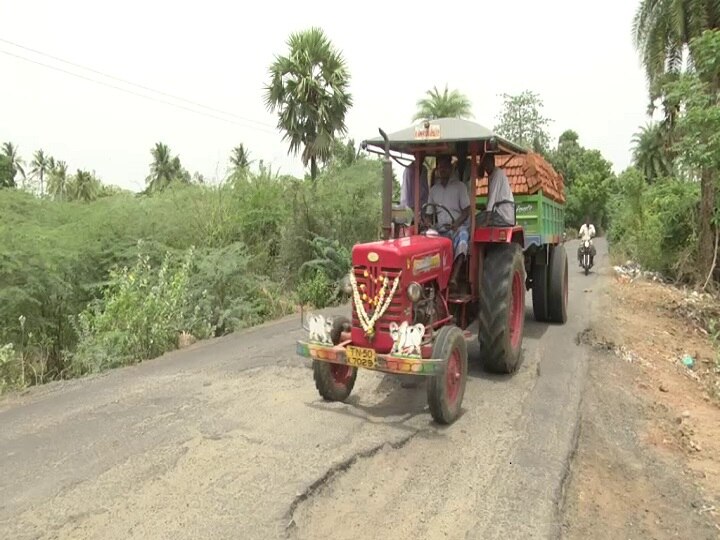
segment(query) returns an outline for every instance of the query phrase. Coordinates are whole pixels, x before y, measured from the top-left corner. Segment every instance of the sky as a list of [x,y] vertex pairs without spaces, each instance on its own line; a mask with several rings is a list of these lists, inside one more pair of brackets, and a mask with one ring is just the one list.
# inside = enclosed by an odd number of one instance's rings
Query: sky
[[[92,0],[0,0],[0,142],[13,141],[27,162],[38,148],[68,163],[70,169],[94,170],[103,182],[134,190],[144,189],[153,145],[162,140],[191,173],[198,171],[209,179],[223,179],[231,149],[242,142],[255,160],[262,159],[282,172],[302,176],[303,168],[299,158],[288,154],[274,115],[265,109],[263,94],[274,55],[286,54],[289,34],[314,26],[321,27],[345,58],[351,75],[350,88],[354,103],[347,116],[348,136],[358,141],[376,136],[380,126],[389,133],[409,126],[418,100],[433,86],[460,90],[470,98],[475,122],[493,128],[502,104],[501,94],[532,90],[542,97],[553,141],[567,128],[579,132],[581,145],[601,150],[618,173],[630,163],[631,137],[646,120],[647,92],[644,74],[631,40],[631,22],[639,0],[611,0],[591,3],[568,0],[457,1],[451,4],[437,4],[437,11],[419,8],[419,2],[396,1],[378,4],[356,4],[314,0],[247,3],[206,0],[202,3],[159,0],[127,0],[115,3]],[[110,80],[11,45],[8,41],[159,91],[234,115],[223,114]],[[147,99],[4,54],[18,55],[154,98]],[[193,112],[161,101],[200,111]],[[445,5],[452,9],[438,16]]]

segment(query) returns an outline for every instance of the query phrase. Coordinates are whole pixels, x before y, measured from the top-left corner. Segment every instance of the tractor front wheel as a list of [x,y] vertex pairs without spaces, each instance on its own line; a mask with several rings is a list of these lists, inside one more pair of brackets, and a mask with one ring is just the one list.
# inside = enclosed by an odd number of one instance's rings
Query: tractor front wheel
[[479,304],[479,328],[478,337],[482,363],[488,372],[508,374],[515,372],[519,366],[521,356],[524,326],[525,304],[525,270],[523,254],[519,245],[514,243],[491,246],[484,261]]
[[449,325],[440,329],[433,345],[432,357],[446,359],[442,371],[429,379],[427,386],[427,395],[430,411],[433,418],[438,424],[452,424],[459,416],[464,395],[466,383],[468,362],[467,344],[462,331],[457,326]]
[[[357,375],[357,368],[346,365],[313,360],[313,376],[317,390],[326,401],[344,401],[351,393],[354,386]],[[331,332],[331,338],[335,346],[340,342],[341,332],[350,330],[350,321],[345,317],[336,317],[333,322],[333,326]]]

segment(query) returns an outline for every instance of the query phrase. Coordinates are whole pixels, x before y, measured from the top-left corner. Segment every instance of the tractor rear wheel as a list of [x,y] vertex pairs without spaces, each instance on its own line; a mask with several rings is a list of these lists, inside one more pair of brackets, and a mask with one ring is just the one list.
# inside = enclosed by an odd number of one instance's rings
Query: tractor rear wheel
[[[546,322],[548,318],[548,264],[539,264],[533,260],[532,269],[532,296],[533,312],[535,320],[539,322]],[[545,258],[543,253],[536,256]]]
[[430,411],[433,418],[438,424],[452,424],[460,414],[466,384],[468,361],[467,344],[462,331],[457,326],[449,325],[440,329],[433,345],[432,357],[446,359],[442,371],[429,379],[427,387],[427,395]]
[[488,250],[483,266],[479,304],[479,329],[478,336],[481,360],[486,370],[495,373],[509,374],[516,371],[520,363],[524,325],[525,303],[525,270],[523,254],[519,245],[513,243],[494,246]]
[[[336,364],[317,360],[313,360],[313,376],[317,390],[326,401],[344,401],[350,394],[354,386],[357,375],[357,368],[341,364]],[[331,334],[331,338],[334,345],[337,345],[340,341],[341,332],[350,330],[350,320],[343,316],[334,318]]]
[[567,320],[568,286],[568,262],[566,250],[563,245],[557,245],[552,248],[550,253],[549,276],[548,305],[548,321],[554,323],[565,324]]

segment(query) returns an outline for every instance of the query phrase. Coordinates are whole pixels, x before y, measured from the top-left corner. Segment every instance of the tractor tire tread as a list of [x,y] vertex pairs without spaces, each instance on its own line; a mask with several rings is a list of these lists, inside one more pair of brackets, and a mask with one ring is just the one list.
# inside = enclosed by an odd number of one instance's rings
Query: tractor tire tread
[[454,422],[459,416],[465,390],[468,366],[468,358],[467,343],[461,329],[453,325],[449,325],[441,328],[433,345],[433,357],[448,359],[455,347],[459,348],[461,360],[461,375],[462,379],[454,408],[449,408],[445,400],[446,376],[445,369],[441,374],[430,377],[427,386],[427,399],[431,415],[437,423],[446,425]]
[[525,280],[524,259],[519,245],[511,244],[494,246],[489,250],[484,264],[479,305],[479,328],[478,337],[482,362],[485,369],[489,372],[507,374],[513,373],[519,367],[522,345],[522,340],[517,350],[513,351],[510,343],[509,312],[512,307],[511,292],[514,272],[518,269],[523,273],[523,284]]

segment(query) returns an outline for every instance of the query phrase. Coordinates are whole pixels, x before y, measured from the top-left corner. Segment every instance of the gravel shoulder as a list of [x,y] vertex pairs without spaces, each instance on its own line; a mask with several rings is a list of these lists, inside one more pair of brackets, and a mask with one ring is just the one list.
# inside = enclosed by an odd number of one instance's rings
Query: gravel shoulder
[[[572,465],[564,503],[562,537],[569,540],[616,538],[681,538],[720,539],[720,409],[700,372],[715,361],[717,353],[706,336],[687,319],[676,315],[671,308],[686,294],[674,288],[654,283],[608,280],[609,286],[598,297],[601,314],[582,337],[591,347],[587,385],[583,393],[578,446]],[[679,360],[689,352],[695,359],[695,369],[689,370]]]

